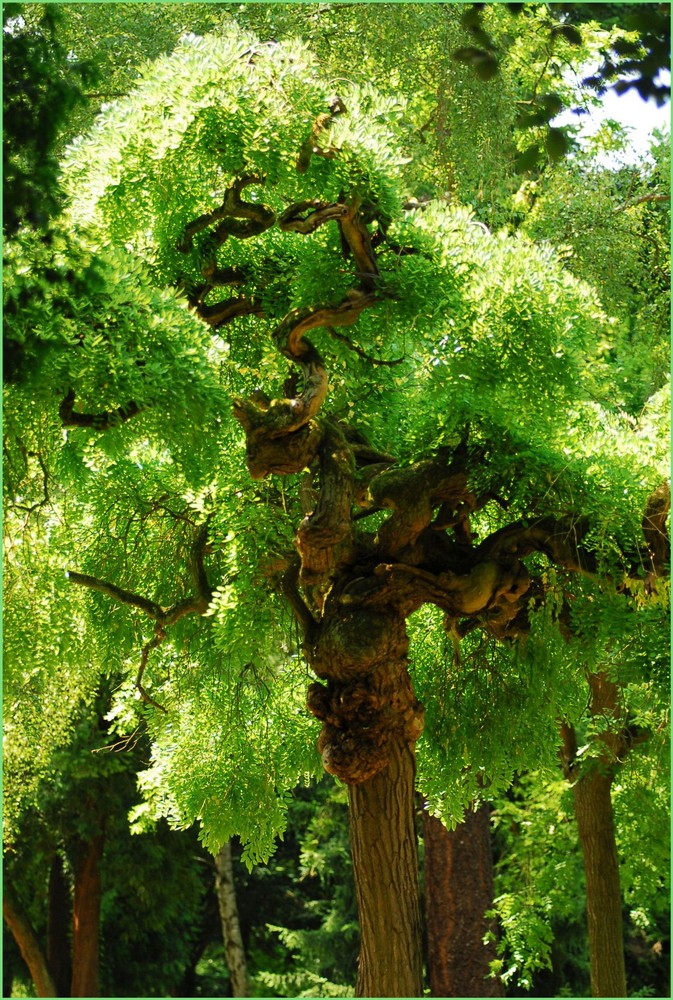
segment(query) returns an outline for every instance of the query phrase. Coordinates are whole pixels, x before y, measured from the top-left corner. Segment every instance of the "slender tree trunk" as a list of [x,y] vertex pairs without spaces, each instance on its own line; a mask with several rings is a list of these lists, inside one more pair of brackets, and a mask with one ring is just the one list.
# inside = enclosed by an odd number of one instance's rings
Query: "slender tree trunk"
[[356,997],[421,997],[423,993],[423,975],[418,875],[418,860],[414,813],[415,759],[413,745],[395,738],[391,742],[389,766],[364,783],[349,786],[350,822],[354,873],[361,931],[361,946]]
[[503,995],[500,979],[489,977],[489,962],[496,957],[494,943],[484,945],[483,937],[491,927],[483,914],[493,905],[493,872],[488,805],[483,805],[476,812],[466,812],[465,820],[452,831],[447,830],[439,819],[423,811],[423,823],[425,850],[425,894],[428,958],[428,972],[432,997],[499,997]]
[[63,860],[57,853],[52,860],[49,879],[47,928],[47,961],[52,972],[58,996],[67,998],[71,981],[70,948],[68,929],[70,918],[70,894],[63,868]]
[[607,725],[596,738],[604,748],[600,757],[583,763],[578,762],[576,732],[566,723],[561,724],[562,762],[565,775],[573,784],[574,806],[585,869],[591,988],[593,997],[627,997],[626,986],[621,891],[611,788],[615,772],[634,744],[643,740],[645,735],[635,735],[624,723],[620,702],[620,687],[604,672],[588,674],[587,678],[591,693],[590,712],[594,719],[604,721]]
[[75,878],[73,910],[72,976],[71,997],[99,997],[99,952],[100,908],[102,892],[101,875],[101,862],[104,844],[104,834],[100,833],[82,845],[82,849],[75,866]]
[[573,786],[575,810],[584,861],[586,880],[587,912],[592,997],[627,997],[625,969],[621,894],[611,793],[612,772],[597,765],[588,770]]
[[3,884],[3,912],[4,918],[16,941],[22,956],[25,961],[39,997],[53,997],[57,996],[55,984],[44,953],[29,919],[15,893],[9,880],[5,878]]
[[231,842],[227,840],[215,857],[216,875],[216,890],[226,957],[233,997],[248,997],[249,993],[245,953],[242,939],[234,885],[231,846]]

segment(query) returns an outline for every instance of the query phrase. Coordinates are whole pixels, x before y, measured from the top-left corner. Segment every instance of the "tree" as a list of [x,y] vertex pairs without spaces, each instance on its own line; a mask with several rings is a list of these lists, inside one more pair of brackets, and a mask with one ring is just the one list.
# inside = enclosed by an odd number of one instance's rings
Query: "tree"
[[[201,923],[205,890],[199,864],[193,861],[198,849],[195,835],[170,833],[165,822],[133,834],[127,817],[132,807],[140,814],[136,779],[147,745],[137,733],[133,750],[116,748],[105,718],[105,682],[94,705],[81,705],[67,744],[53,749],[50,773],[24,792],[21,812],[8,796],[11,815],[6,815],[4,876],[6,893],[5,919],[28,965],[39,996],[90,996],[103,992],[110,995],[164,995],[175,989],[192,956],[193,940]],[[11,980],[20,971],[7,948],[4,965]],[[9,756],[8,783],[16,783],[15,761]]]
[[489,809],[485,802],[478,808],[465,814],[465,820],[449,832],[437,817],[424,810],[423,819],[426,922],[428,942],[428,976],[432,996],[503,996],[502,983],[490,974],[492,962],[496,960],[492,922],[487,921],[486,914],[493,907],[493,872]]
[[[324,86],[303,45],[261,44],[249,33],[233,33],[226,39],[188,39],[72,149],[67,172],[75,236],[46,250],[22,240],[13,250],[9,303],[21,303],[16,329],[37,328],[45,344],[38,380],[13,388],[17,417],[9,442],[25,479],[33,456],[33,488],[40,487],[39,456],[57,481],[64,510],[80,511],[59,540],[60,552],[77,545],[78,560],[57,595],[91,615],[91,640],[109,650],[113,629],[122,638],[121,660],[138,648],[137,687],[156,740],[151,774],[178,822],[200,817],[208,846],[216,850],[235,831],[247,838],[250,859],[268,851],[283,823],[282,792],[315,764],[311,727],[298,714],[298,646],[320,681],[309,686],[308,708],[324,724],[318,743],[325,767],[348,784],[362,937],[359,995],[421,995],[422,972],[413,799],[415,742],[423,727],[423,710],[409,676],[406,618],[429,603],[439,608],[456,647],[478,649],[478,635],[513,644],[515,665],[528,633],[550,642],[562,623],[565,591],[576,576],[620,577],[627,590],[661,571],[662,525],[643,535],[642,520],[661,478],[660,455],[647,453],[631,423],[611,411],[609,370],[594,349],[604,318],[591,292],[564,273],[554,258],[524,240],[484,234],[467,212],[434,204],[405,212],[403,107],[367,86]],[[236,456],[241,431],[228,415],[227,396],[245,436],[251,484],[245,482]],[[545,737],[559,705],[539,691]],[[35,281],[20,263],[27,258],[56,276]],[[293,610],[298,635],[294,643],[281,610],[282,600]],[[472,799],[479,779],[475,768],[459,794]],[[129,626],[132,612],[153,623],[150,630]],[[269,594],[264,610],[253,593],[254,583]],[[229,285],[242,293],[212,302]],[[16,476],[14,506],[25,500]],[[270,807],[259,829],[260,802]]]

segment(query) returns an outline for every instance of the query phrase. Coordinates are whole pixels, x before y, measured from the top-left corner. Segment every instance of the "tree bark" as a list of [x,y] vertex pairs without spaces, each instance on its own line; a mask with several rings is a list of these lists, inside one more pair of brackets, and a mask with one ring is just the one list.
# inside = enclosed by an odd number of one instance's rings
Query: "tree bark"
[[414,819],[414,793],[415,759],[413,745],[400,738],[391,741],[389,764],[385,769],[365,782],[349,786],[350,822],[354,873],[361,931],[361,945],[356,992],[357,997],[421,997],[423,993],[423,975],[416,833]]
[[52,860],[49,881],[47,928],[47,961],[52,972],[58,996],[67,998],[71,981],[70,946],[67,930],[70,917],[70,893],[63,869],[63,862],[60,855],[56,854]]
[[75,866],[75,879],[73,909],[72,977],[71,997],[99,997],[99,960],[100,908],[102,892],[101,873],[101,862],[104,844],[104,834],[101,832],[82,845],[82,849]]
[[223,936],[223,940],[233,997],[249,997],[249,991],[245,953],[242,939],[234,885],[231,846],[231,842],[227,840],[215,856],[216,875],[215,884]]
[[425,896],[428,958],[428,973],[432,997],[501,997],[503,993],[500,980],[489,976],[489,962],[496,957],[494,943],[484,944],[482,939],[490,928],[484,914],[493,905],[493,872],[488,805],[482,805],[476,812],[468,811],[464,821],[453,831],[447,830],[439,819],[424,810],[423,825],[425,848]]
[[626,726],[620,706],[620,686],[606,673],[600,672],[587,675],[591,696],[589,709],[593,719],[603,721],[607,726],[594,738],[603,746],[599,757],[580,763],[577,759],[577,738],[573,727],[564,722],[561,727],[562,743],[561,758],[565,775],[573,784],[574,806],[585,870],[587,919],[590,959],[591,990],[594,997],[627,997],[626,987],[621,892],[614,817],[611,796],[611,788],[615,773],[633,745],[644,738]]
[[584,861],[586,879],[587,917],[590,957],[591,990],[594,997],[627,997],[626,987],[621,894],[611,794],[612,772],[604,766],[596,765],[579,778],[573,786],[575,810]]
[[55,984],[48,965],[47,960],[30,921],[7,878],[5,878],[3,885],[3,916],[16,941],[22,956],[25,961],[39,997],[53,997],[57,996]]

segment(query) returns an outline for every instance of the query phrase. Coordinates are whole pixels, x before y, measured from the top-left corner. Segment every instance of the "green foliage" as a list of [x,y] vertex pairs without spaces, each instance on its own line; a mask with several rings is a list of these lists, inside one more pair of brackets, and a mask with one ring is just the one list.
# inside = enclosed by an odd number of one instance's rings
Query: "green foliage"
[[218,695],[225,695],[217,686],[211,699],[189,702],[181,698],[179,715],[157,730],[153,746],[151,767],[140,777],[143,791],[155,804],[155,808],[176,826],[187,827],[197,818],[201,821],[203,842],[211,853],[216,852],[224,841],[237,832],[245,846],[243,860],[249,867],[268,858],[273,851],[276,837],[285,831],[288,792],[305,774],[318,771],[320,762],[315,750],[316,728],[306,717],[303,694],[295,689],[295,696],[279,683],[265,689],[263,668],[259,673],[252,663],[240,672],[249,685],[245,690],[240,680],[236,692],[240,708],[231,707],[226,715],[222,704],[213,703]]
[[[132,837],[126,813],[139,802],[135,776],[148,746],[138,731],[133,739],[117,740],[101,715],[109,705],[110,681],[102,681],[94,703],[80,703],[72,713],[71,728],[51,746],[48,764],[36,779],[33,765],[32,794],[24,787],[17,810],[12,799],[4,820],[12,822],[5,835],[5,874],[25,906],[40,940],[45,941],[48,916],[48,882],[51,865],[59,858],[65,874],[67,894],[71,892],[78,853],[89,840],[104,830],[103,891],[101,906],[101,988],[111,996],[164,996],[175,989],[190,966],[204,917],[205,869],[194,856],[199,852],[194,833],[173,833],[165,823]],[[10,794],[19,777],[15,752],[6,760]],[[13,750],[16,729],[10,726],[6,739]],[[15,720],[29,731],[29,725],[20,716]],[[14,969],[21,968],[19,958],[10,960]]]
[[[343,154],[333,159],[313,157],[305,178],[296,172],[296,160],[318,114],[328,111],[333,91],[318,79],[315,64],[304,43],[262,44],[253,36],[239,31],[226,36],[186,37],[170,57],[156,62],[132,95],[101,114],[92,133],[73,144],[66,159],[69,190],[78,194],[73,215],[79,225],[104,225],[105,239],[129,244],[152,259],[161,281],[174,282],[186,259],[175,247],[187,223],[220,204],[222,192],[237,176],[254,175],[264,187],[254,200],[268,199],[273,210],[280,206],[271,193],[276,186],[289,195],[284,202],[301,201],[319,190],[326,201],[335,200],[343,187],[370,199],[386,213],[395,205],[391,182],[400,163],[393,123],[404,107],[389,100],[380,107],[372,88],[348,86],[341,95],[349,113],[339,116],[320,142],[326,147],[337,144]],[[268,249],[263,241],[254,248],[263,257],[273,252],[274,231]],[[161,128],[145,126],[161,120]]]
[[[505,984],[517,984],[527,991],[533,987],[536,973],[552,966],[552,955],[560,965],[563,960],[559,954],[554,955],[554,939],[563,941],[565,936],[558,933],[565,924],[574,927],[576,936],[585,919],[583,864],[573,817],[572,791],[561,776],[534,772],[516,782],[508,795],[500,798],[492,815],[499,858],[496,868],[494,910],[500,929],[497,959],[493,967]],[[588,957],[583,944],[573,956],[576,995],[583,995],[584,981],[588,974]]]
[[[213,550],[207,568],[215,592],[204,631],[185,618],[153,655],[147,689],[177,717],[152,718],[155,762],[145,781],[165,789],[161,810],[183,826],[200,817],[211,849],[238,831],[249,846],[251,861],[268,854],[284,823],[284,795],[302,773],[315,770],[314,731],[301,706],[304,675],[287,619],[272,595],[299,516],[298,480],[252,487],[242,473],[237,432],[227,414],[227,395],[279,382],[285,373],[276,352],[251,318],[236,322],[227,341],[214,337],[170,293],[151,286],[173,282],[189,261],[174,248],[190,219],[219,205],[224,188],[244,172],[264,176],[265,184],[248,192],[277,210],[308,195],[335,198],[342,187],[368,198],[393,217],[389,238],[417,253],[381,253],[382,302],[358,321],[357,342],[367,353],[405,360],[369,381],[370,364],[319,332],[317,342],[333,356],[330,408],[384,443],[394,435],[403,461],[456,438],[469,422],[473,446],[484,451],[479,489],[491,489],[524,515],[581,511],[595,520],[593,543],[604,560],[637,535],[646,494],[659,479],[644,470],[642,448],[627,421],[590,401],[607,393],[609,368],[596,347],[606,321],[590,289],[565,273],[553,255],[521,238],[485,234],[467,211],[435,204],[400,214],[403,127],[401,102],[378,97],[369,84],[341,89],[347,112],[336,117],[324,141],[342,150],[336,158],[313,157],[306,175],[296,174],[295,159],[316,115],[327,107],[332,90],[320,82],[315,63],[302,43],[261,44],[249,33],[231,30],[225,37],[185,38],[173,55],[146,69],[137,90],[104,113],[94,130],[71,148],[66,175],[81,243],[59,238],[50,246],[17,243],[12,252],[7,302],[23,304],[12,323],[19,341],[36,328],[40,350],[30,343],[25,385],[16,388],[17,429],[52,414],[46,449],[78,484],[78,571],[106,578],[167,605],[189,592],[188,554],[195,527],[207,517]],[[254,240],[228,240],[229,262],[245,268],[267,301],[270,321],[307,302],[338,300],[346,288],[340,247],[327,226],[305,239],[271,228]],[[91,625],[102,643],[116,636],[116,669],[128,671],[151,634],[133,614],[97,594],[88,602]],[[114,409],[133,398],[142,413],[98,435],[75,428],[60,449],[53,405],[71,387],[83,407]],[[529,664],[502,673],[521,709],[540,685]],[[491,758],[489,768],[498,787],[523,763]],[[119,693],[118,725],[131,725],[134,711],[128,685]],[[551,740],[543,728],[528,760]],[[481,530],[499,526],[491,514]],[[43,266],[28,272],[29,257]]]
[[581,715],[587,699],[578,682],[577,662],[564,648],[549,607],[534,617],[532,632],[524,646],[510,648],[473,634],[462,641],[459,648],[442,632],[440,615],[425,609],[414,616],[411,632],[415,691],[426,707],[426,728],[419,744],[419,785],[434,812],[451,828],[462,820],[463,811],[472,801],[502,795],[517,775],[539,767],[552,774],[558,769],[558,719]]
[[83,100],[82,87],[92,80],[92,64],[69,59],[59,37],[60,15],[53,5],[9,3],[3,6],[3,229],[5,237],[13,237],[22,225],[42,228],[61,207],[63,197],[58,182],[59,167],[54,151],[59,133],[75,107]]
[[597,348],[611,365],[610,377],[617,403],[636,415],[648,398],[660,388],[670,367],[669,326],[670,302],[669,194],[670,136],[660,136],[652,145],[653,158],[639,166],[626,166],[613,170],[597,168],[590,159],[570,162],[556,173],[552,181],[534,186],[535,201],[523,224],[530,237],[551,242],[563,258],[567,269],[592,283],[612,321]]
[[344,786],[337,786],[331,778],[327,777],[304,792],[297,790],[290,807],[290,830],[296,830],[299,850],[294,877],[296,888],[305,899],[303,915],[280,914],[283,922],[266,925],[271,937],[280,943],[282,958],[278,956],[277,969],[272,969],[260,960],[255,980],[266,996],[351,996],[354,977],[359,938],[348,836],[347,793]]

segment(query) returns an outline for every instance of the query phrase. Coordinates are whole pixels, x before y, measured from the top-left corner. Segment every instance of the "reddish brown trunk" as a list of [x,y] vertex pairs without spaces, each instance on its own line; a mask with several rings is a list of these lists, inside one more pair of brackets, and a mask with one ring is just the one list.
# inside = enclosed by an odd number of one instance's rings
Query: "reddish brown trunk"
[[30,921],[14,892],[10,882],[5,878],[3,885],[3,914],[6,922],[11,931],[25,961],[39,997],[53,997],[57,995],[55,985],[46,958]]
[[575,809],[586,874],[587,919],[589,942],[592,997],[627,997],[626,991],[621,894],[611,793],[612,772],[597,765],[585,773],[573,786]]
[[102,891],[101,878],[101,863],[105,835],[102,832],[84,844],[76,865],[73,910],[72,978],[71,997],[99,997],[99,947],[100,907]]
[[62,859],[59,854],[53,858],[50,871],[49,886],[47,930],[47,960],[52,973],[58,997],[68,997],[71,980],[70,949],[68,930],[70,918],[70,892],[64,875]]
[[389,766],[370,780],[349,787],[350,819],[354,872],[362,937],[356,997],[422,997],[423,979],[417,847],[414,819],[414,788],[415,762],[413,746],[400,739],[391,741]]
[[476,812],[468,811],[463,822],[453,831],[447,830],[439,819],[423,811],[425,854],[425,898],[427,929],[428,971],[432,997],[499,997],[503,995],[500,980],[489,977],[489,962],[496,957],[494,944],[483,945],[483,937],[491,928],[483,913],[493,904],[493,873],[488,805],[484,805]]

